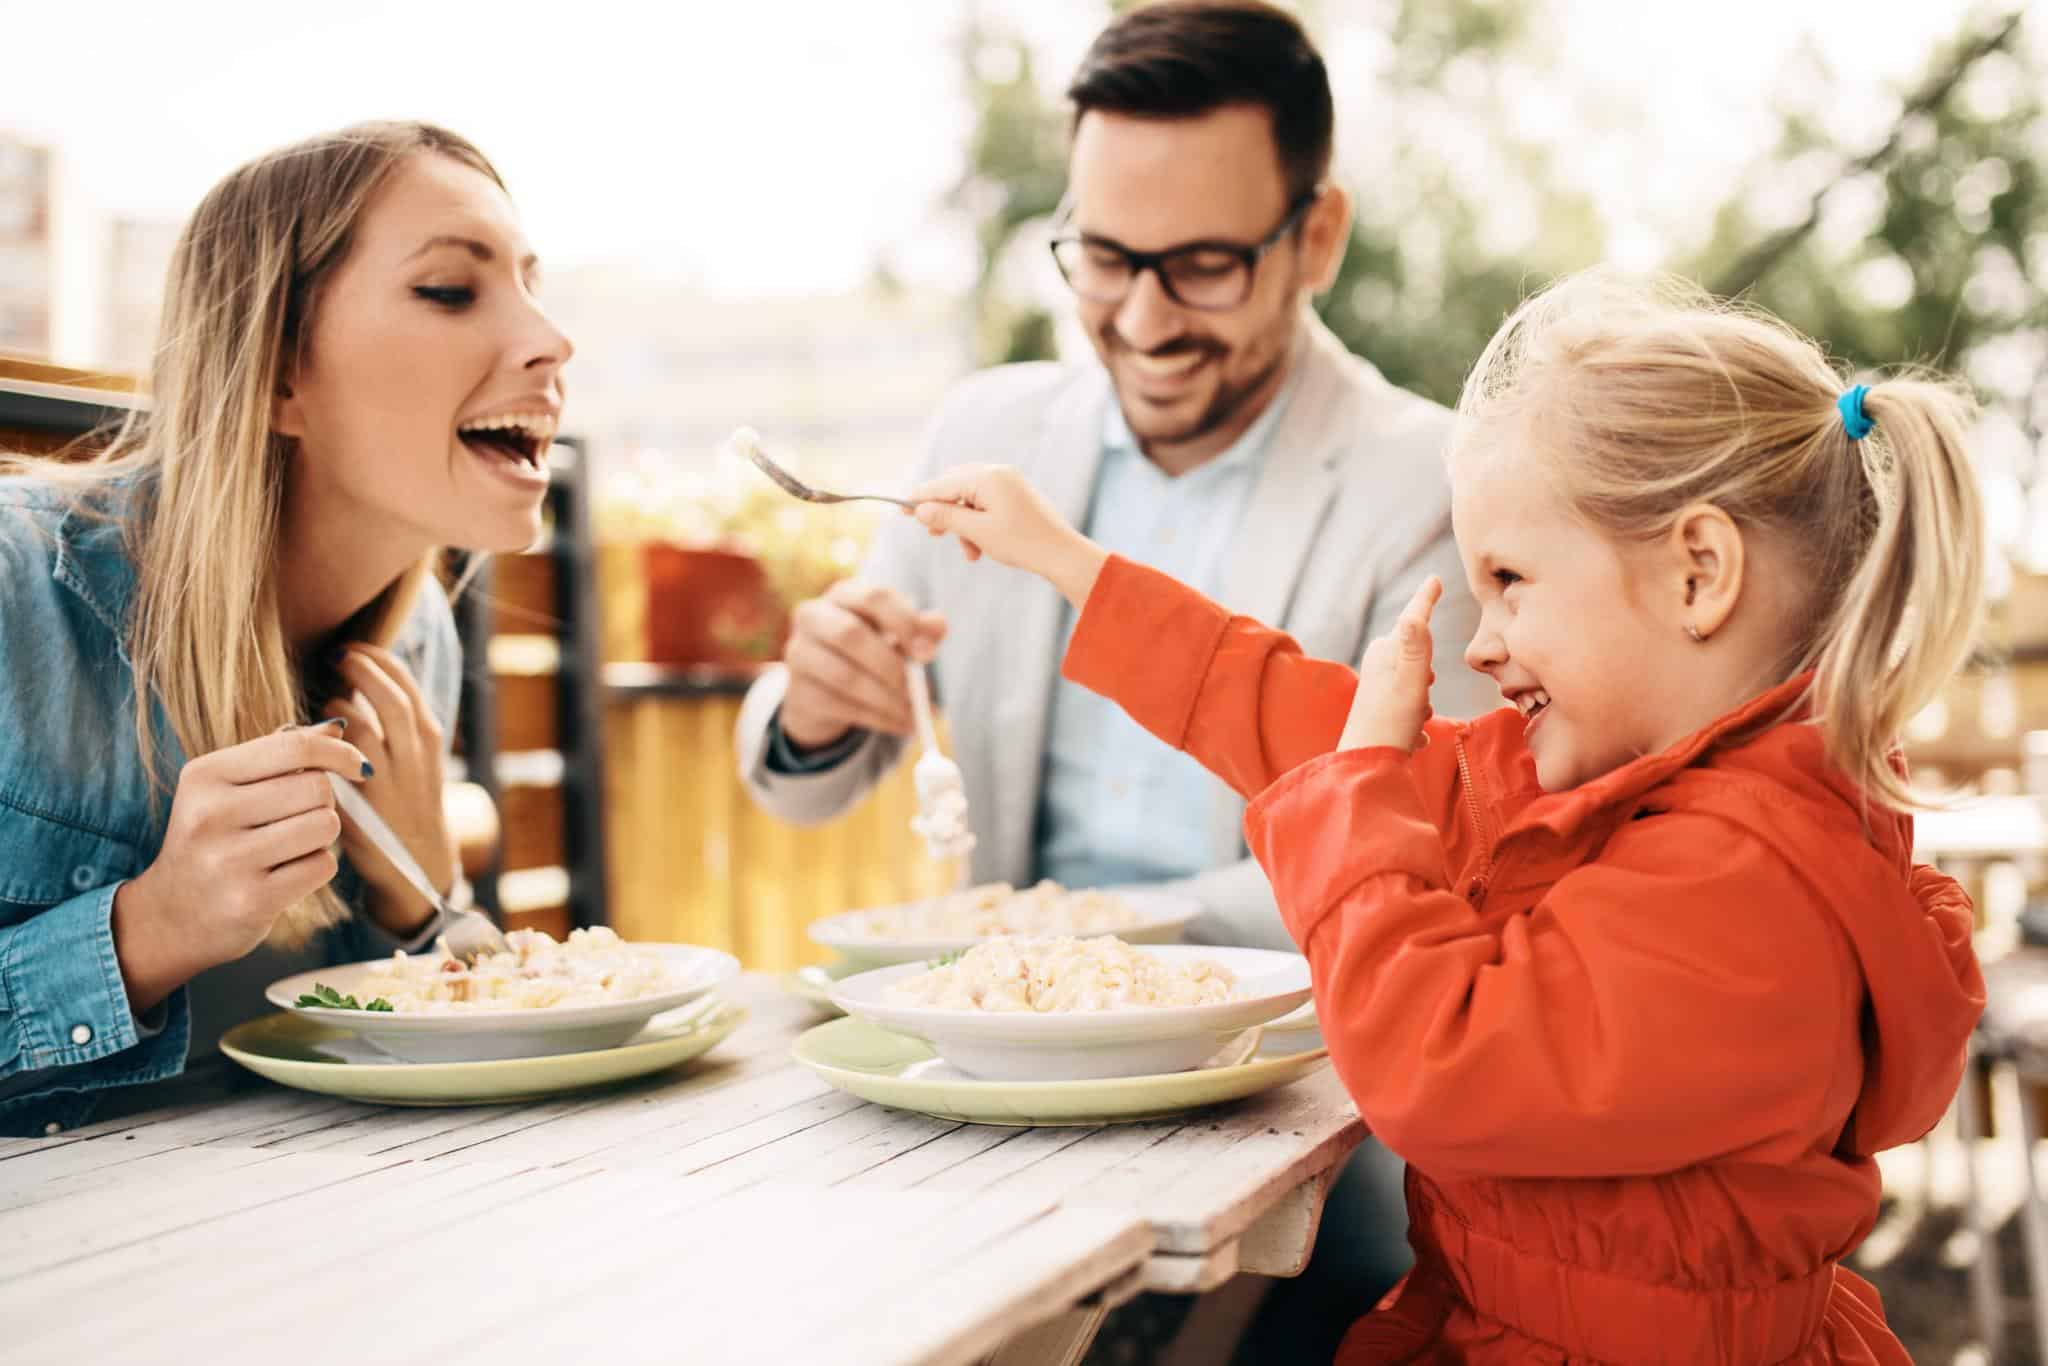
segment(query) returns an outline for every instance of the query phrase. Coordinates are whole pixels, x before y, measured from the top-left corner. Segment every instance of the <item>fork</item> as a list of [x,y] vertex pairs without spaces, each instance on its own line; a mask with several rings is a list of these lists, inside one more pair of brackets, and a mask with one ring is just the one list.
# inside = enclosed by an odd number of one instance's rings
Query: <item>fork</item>
[[[446,902],[398,836],[369,802],[347,781],[330,771],[326,775],[339,805],[415,889],[427,897],[437,914],[440,938],[447,938],[450,952],[470,965],[484,952],[511,952],[509,941],[488,916],[474,910],[454,911]],[[457,950],[454,940],[459,937],[465,941],[463,949]]]
[[780,488],[794,497],[803,501],[821,504],[831,504],[862,500],[886,502],[913,512],[918,504],[910,500],[876,493],[844,494],[817,489],[799,479],[767,454],[756,430],[742,426],[728,438],[728,445],[746,458]]

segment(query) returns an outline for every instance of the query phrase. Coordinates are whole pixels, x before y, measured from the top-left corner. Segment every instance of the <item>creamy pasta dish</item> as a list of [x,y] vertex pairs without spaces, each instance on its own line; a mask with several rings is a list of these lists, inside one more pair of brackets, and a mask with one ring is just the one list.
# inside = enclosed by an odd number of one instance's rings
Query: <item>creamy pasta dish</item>
[[1170,963],[1113,937],[1082,939],[1072,937],[1032,938],[1001,936],[974,946],[954,960],[890,985],[884,994],[892,1003],[943,1008],[1042,1013],[1217,1004],[1238,998],[1234,973],[1210,959]]
[[578,928],[563,942],[537,930],[513,930],[507,934],[510,952],[487,952],[468,965],[451,952],[445,939],[438,941],[438,955],[394,953],[392,961],[361,979],[354,992],[385,999],[396,1012],[445,1012],[472,1009],[513,1009],[605,1004],[644,997],[689,985],[689,977],[658,950],[626,943],[609,927]]
[[1047,879],[1022,892],[1005,883],[986,884],[921,903],[865,912],[854,923],[863,936],[878,939],[929,939],[984,938],[998,934],[1047,935],[1083,935],[1109,933],[1139,925],[1143,918],[1118,896],[1100,890],[1070,891]]

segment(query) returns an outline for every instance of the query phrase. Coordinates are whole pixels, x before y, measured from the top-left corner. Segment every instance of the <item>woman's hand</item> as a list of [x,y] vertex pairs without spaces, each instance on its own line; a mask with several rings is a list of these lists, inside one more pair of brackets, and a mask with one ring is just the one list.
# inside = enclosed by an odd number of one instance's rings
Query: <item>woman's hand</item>
[[146,1011],[198,971],[243,957],[262,943],[281,914],[331,881],[337,868],[331,846],[342,830],[327,772],[361,783],[368,772],[365,753],[339,736],[340,725],[287,730],[188,761],[179,773],[164,843],[154,863],[115,892],[112,925],[122,973],[134,1011]]
[[[434,887],[445,895],[454,885],[458,858],[444,815],[445,736],[416,680],[394,653],[375,646],[355,644],[345,652],[338,672],[356,690],[352,698],[335,700],[326,707],[327,716],[345,718],[352,736],[375,770],[363,785],[364,795],[408,848]],[[354,825],[344,818],[343,849],[369,889],[368,910],[386,929],[403,937],[419,930],[432,907]]]
[[1075,529],[1017,470],[1002,466],[964,466],[942,474],[910,494],[919,505],[914,515],[933,535],[952,534],[958,537],[964,553],[971,561],[985,554],[996,561],[1045,578],[1079,609],[1084,603],[1108,555]]
[[1416,591],[1390,634],[1371,641],[1360,663],[1358,688],[1338,744],[1340,749],[1390,746],[1411,752],[1423,739],[1422,728],[1432,714],[1428,690],[1434,679],[1429,618],[1442,593],[1442,582],[1433,575]]

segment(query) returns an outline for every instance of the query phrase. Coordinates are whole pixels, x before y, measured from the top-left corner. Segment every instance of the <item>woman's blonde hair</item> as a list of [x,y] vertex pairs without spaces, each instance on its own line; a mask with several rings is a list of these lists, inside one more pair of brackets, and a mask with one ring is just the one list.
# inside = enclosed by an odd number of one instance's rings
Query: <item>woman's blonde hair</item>
[[[143,499],[124,521],[124,537],[138,574],[128,632],[141,760],[159,801],[172,784],[159,762],[153,702],[187,756],[195,757],[310,720],[334,684],[321,668],[306,678],[284,634],[278,598],[279,528],[291,441],[272,431],[273,405],[282,387],[307,360],[324,284],[347,256],[365,206],[392,170],[411,155],[447,156],[503,183],[481,151],[457,134],[420,122],[372,122],[301,141],[248,162],[212,187],[187,224],[172,254],[150,380],[152,399],[92,460],[15,462],[12,469],[68,486],[84,510],[124,505],[102,495],[121,479]],[[437,556],[429,554],[342,627],[341,639],[388,643],[402,624]],[[292,945],[348,913],[331,886],[282,916],[272,940]]]
[[1985,535],[1981,495],[1964,446],[1975,404],[1959,386],[1932,378],[1902,376],[1871,383],[1861,403],[1873,429],[1852,441],[1837,402],[1849,386],[1814,343],[1757,309],[1729,303],[1670,277],[1644,281],[1596,270],[1562,280],[1522,304],[1487,345],[1460,398],[1457,447],[1496,436],[1510,423],[1528,438],[1566,503],[1591,526],[1619,540],[1648,541],[1667,533],[1686,506],[1708,502],[1795,559],[1794,643],[1772,684],[1814,670],[1806,698],[1830,759],[1884,804],[1903,809],[1917,803],[1895,758],[1900,732],[1962,665],[1976,637],[1982,609]]

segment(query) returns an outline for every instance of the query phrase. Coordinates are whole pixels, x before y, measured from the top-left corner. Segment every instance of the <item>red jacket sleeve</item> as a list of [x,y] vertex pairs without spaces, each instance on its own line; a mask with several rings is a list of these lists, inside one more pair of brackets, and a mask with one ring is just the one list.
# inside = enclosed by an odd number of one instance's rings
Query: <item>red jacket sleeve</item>
[[1443,842],[1398,751],[1339,753],[1296,770],[1263,795],[1247,815],[1251,847],[1272,883],[1282,915],[1309,958],[1321,1028],[1335,1065],[1366,1121],[1391,1149],[1426,1170],[1514,1177],[1612,1176],[1663,1172],[1734,1153],[1790,1156],[1846,1121],[1860,1084],[1858,1017],[1860,982],[1850,948],[1797,870],[1753,835],[1717,817],[1675,811],[1624,824],[1597,857],[1554,882],[1532,910],[1482,914],[1448,884]]
[[[1077,622],[1063,667],[1065,677],[1118,703],[1142,726],[1169,745],[1184,750],[1248,800],[1290,769],[1335,748],[1358,686],[1355,670],[1344,664],[1306,657],[1292,637],[1229,611],[1175,579],[1114,555],[1105,564]],[[1449,722],[1433,721],[1423,767],[1443,787],[1446,775],[1455,782]]]

